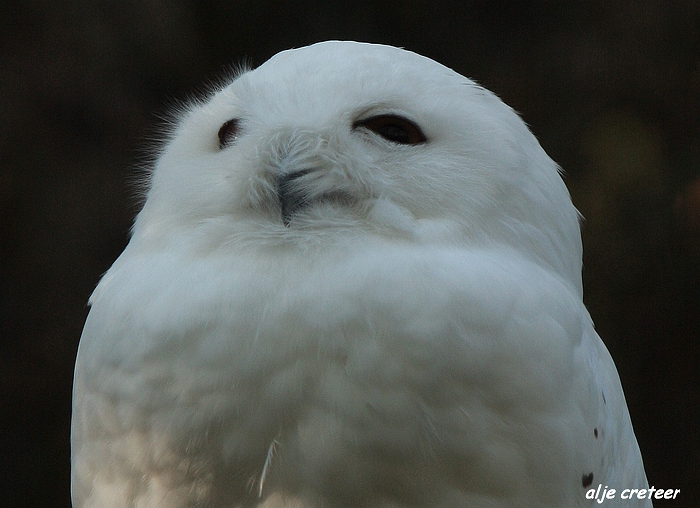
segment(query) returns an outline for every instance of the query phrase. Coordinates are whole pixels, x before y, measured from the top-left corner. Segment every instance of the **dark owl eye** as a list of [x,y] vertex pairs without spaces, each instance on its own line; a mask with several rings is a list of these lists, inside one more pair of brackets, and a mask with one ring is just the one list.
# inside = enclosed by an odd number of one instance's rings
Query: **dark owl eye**
[[225,122],[220,128],[218,132],[219,146],[220,149],[223,149],[231,145],[238,137],[240,133],[240,119],[235,118]]
[[400,116],[394,115],[380,115],[357,121],[353,125],[354,128],[362,127],[372,131],[389,141],[400,144],[414,145],[426,142],[427,138],[416,124],[409,120]]

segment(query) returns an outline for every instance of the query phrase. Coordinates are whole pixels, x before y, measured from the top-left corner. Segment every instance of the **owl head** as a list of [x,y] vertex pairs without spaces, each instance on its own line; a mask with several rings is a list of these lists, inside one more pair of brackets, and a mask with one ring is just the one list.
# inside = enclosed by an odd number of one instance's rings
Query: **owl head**
[[274,249],[280,246],[357,245],[360,239],[430,245],[442,244],[458,248],[508,248],[549,267],[580,291],[581,247],[578,217],[555,163],[549,158],[519,116],[494,95],[471,80],[430,59],[405,50],[381,45],[333,41],[281,52],[255,70],[244,70],[205,100],[196,102],[182,110],[153,168],[145,204],[136,221],[131,242],[138,245],[187,245],[202,249]]

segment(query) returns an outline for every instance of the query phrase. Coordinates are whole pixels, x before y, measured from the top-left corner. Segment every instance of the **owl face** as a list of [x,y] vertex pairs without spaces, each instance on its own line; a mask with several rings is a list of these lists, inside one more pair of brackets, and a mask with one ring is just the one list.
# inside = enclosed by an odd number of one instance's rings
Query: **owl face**
[[204,239],[212,245],[260,242],[307,243],[323,237],[339,239],[361,235],[413,242],[484,246],[500,243],[526,252],[572,277],[579,278],[580,264],[569,260],[580,258],[580,241],[576,214],[557,169],[518,116],[490,92],[457,73],[425,57],[392,47],[344,42],[327,42],[278,54],[257,69],[244,71],[207,101],[193,105],[183,114],[155,166],[146,203],[135,225],[134,239],[171,238],[188,234]]

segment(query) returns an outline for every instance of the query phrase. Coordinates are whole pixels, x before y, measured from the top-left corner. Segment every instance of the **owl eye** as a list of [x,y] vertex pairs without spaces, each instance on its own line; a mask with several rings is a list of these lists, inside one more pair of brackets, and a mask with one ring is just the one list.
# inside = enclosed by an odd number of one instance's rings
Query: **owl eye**
[[426,142],[427,138],[416,124],[409,120],[400,116],[394,115],[380,115],[357,121],[353,125],[354,128],[362,127],[374,132],[389,141],[400,144],[414,145]]
[[219,145],[219,149],[223,149],[231,145],[238,137],[240,133],[240,126],[241,122],[238,118],[234,118],[229,120],[222,124],[218,132]]

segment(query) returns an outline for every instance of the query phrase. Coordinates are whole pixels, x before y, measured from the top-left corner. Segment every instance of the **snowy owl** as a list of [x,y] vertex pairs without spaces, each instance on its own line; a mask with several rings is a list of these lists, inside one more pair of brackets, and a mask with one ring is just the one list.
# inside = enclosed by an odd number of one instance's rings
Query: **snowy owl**
[[154,165],[144,206],[136,219],[129,244],[93,292],[76,362],[72,430],[72,492],[74,508],[216,508],[583,507],[603,504],[591,495],[608,491],[604,506],[652,506],[649,499],[621,499],[622,490],[648,487],[617,371],[582,302],[581,245],[578,216],[557,168],[518,116],[488,90],[430,59],[393,47],[347,42],[327,42],[280,53],[256,69],[241,71],[230,83],[182,111]]

